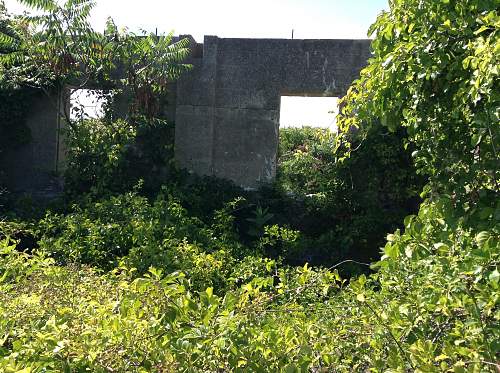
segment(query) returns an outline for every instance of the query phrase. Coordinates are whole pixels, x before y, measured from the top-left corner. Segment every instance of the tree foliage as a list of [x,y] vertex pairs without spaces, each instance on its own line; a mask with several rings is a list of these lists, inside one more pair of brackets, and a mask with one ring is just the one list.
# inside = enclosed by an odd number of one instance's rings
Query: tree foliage
[[[0,45],[4,51],[0,53],[0,80],[3,84],[27,86],[42,89],[48,93],[52,89],[61,91],[69,87],[76,89],[94,85],[109,89],[122,90],[126,88],[133,93],[131,114],[154,116],[154,95],[164,91],[168,85],[190,67],[183,62],[189,53],[189,40],[185,39],[173,42],[172,35],[137,35],[126,30],[120,32],[110,18],[104,33],[96,32],[90,24],[90,13],[95,5],[94,0],[68,0],[63,3],[53,0],[22,0],[19,2],[38,12],[9,19],[8,29],[0,29]],[[70,121],[69,113],[64,113],[65,120]]]
[[329,130],[306,128],[280,129],[280,153],[278,158],[277,193],[276,202],[270,201],[273,210],[281,224],[288,224],[294,229],[301,231],[301,237],[296,248],[284,256],[297,263],[305,260],[311,264],[328,266],[345,259],[369,262],[379,259],[379,248],[384,242],[386,233],[400,227],[405,216],[416,212],[421,201],[419,195],[425,182],[425,177],[417,175],[408,149],[404,149],[401,139],[404,131],[393,133],[384,128],[373,128],[364,140],[356,144],[357,150],[343,162],[337,162],[334,150],[337,135]]
[[461,208],[477,199],[477,193],[481,190],[499,190],[498,157],[500,130],[499,92],[500,40],[498,2],[494,0],[436,1],[406,1],[392,0],[390,12],[383,12],[369,32],[376,37],[373,43],[374,55],[366,69],[362,71],[361,77],[350,90],[340,125],[345,134],[352,126],[364,128],[377,124],[374,118],[380,119],[382,124],[392,130],[402,126],[408,132],[408,140],[417,145],[413,155],[416,166],[432,180],[428,190],[429,194],[445,193],[451,196]]

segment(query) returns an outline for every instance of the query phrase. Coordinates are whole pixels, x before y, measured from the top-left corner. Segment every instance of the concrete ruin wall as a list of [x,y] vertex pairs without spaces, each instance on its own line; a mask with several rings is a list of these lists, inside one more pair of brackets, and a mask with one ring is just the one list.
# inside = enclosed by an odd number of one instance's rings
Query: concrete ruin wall
[[41,93],[31,100],[29,111],[26,115],[26,124],[30,131],[30,141],[26,144],[14,149],[8,149],[0,158],[1,181],[11,192],[28,192],[35,195],[46,196],[57,195],[62,189],[62,181],[60,175],[65,166],[64,162],[66,150],[63,134],[65,122],[60,115],[63,104],[68,100],[55,94],[50,97]]
[[231,180],[244,187],[255,188],[275,178],[278,141],[280,104],[281,96],[291,95],[310,96],[331,96],[340,97],[346,94],[348,88],[357,77],[370,56],[370,40],[297,40],[275,39],[224,39],[206,35],[201,53],[195,54],[191,62],[195,69],[177,83],[176,124],[176,157],[180,166],[200,175],[211,175]]
[[[213,36],[206,36],[203,44],[197,44],[192,38],[192,55],[189,62],[194,65],[194,69],[179,80],[173,88],[170,105],[165,109],[168,115],[176,124],[176,160],[181,167],[199,175],[208,175],[229,179],[243,187],[256,188],[273,180],[276,173],[276,162],[278,142],[280,103],[282,95],[321,96],[343,96],[351,84],[358,76],[370,56],[370,40],[298,40],[276,39],[224,39]],[[0,169],[6,174],[9,188],[14,191],[40,192],[57,189],[58,174],[64,167],[64,144],[59,129],[64,123],[58,115],[57,105],[69,105],[69,96],[61,99],[40,97],[31,108],[27,119],[32,135],[31,143],[1,156]]]

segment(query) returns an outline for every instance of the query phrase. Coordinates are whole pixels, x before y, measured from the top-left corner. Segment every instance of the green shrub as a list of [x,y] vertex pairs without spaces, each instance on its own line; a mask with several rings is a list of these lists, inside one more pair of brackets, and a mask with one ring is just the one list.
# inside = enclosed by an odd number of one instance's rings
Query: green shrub
[[[180,173],[178,179],[173,183],[162,186],[185,207],[192,214],[205,221],[209,220],[214,216],[214,212],[223,209],[228,203],[240,199],[239,204],[238,211],[253,203],[253,194],[242,189],[230,181],[213,177],[190,175],[186,173]],[[247,200],[245,203],[241,198]]]
[[29,367],[35,372],[47,370],[84,369],[95,371],[155,371],[162,370],[191,371],[250,370],[254,371],[363,370],[386,371],[494,371],[500,336],[498,322],[500,246],[498,220],[491,215],[482,218],[484,231],[479,232],[468,227],[464,218],[450,216],[449,200],[424,204],[419,215],[406,219],[406,233],[390,235],[377,274],[370,277],[361,276],[349,284],[334,271],[317,271],[308,267],[280,268],[273,261],[247,259],[238,264],[233,283],[241,286],[220,296],[214,295],[212,287],[195,293],[185,275],[176,272],[166,276],[153,269],[144,277],[138,277],[124,266],[101,276],[91,269],[79,266],[59,267],[44,256],[16,253],[6,240],[1,242],[0,259],[0,333],[3,337],[0,347],[0,367],[7,372]]
[[340,161],[336,158],[341,154],[336,149],[336,135],[328,130],[305,127],[282,129],[280,133],[280,148],[278,164],[278,175],[274,192],[268,197],[271,204],[270,211],[276,215],[276,222],[289,225],[293,229],[301,231],[301,237],[296,247],[287,258],[290,263],[298,264],[306,262],[328,266],[345,259],[353,259],[365,262],[378,260],[378,247],[383,245],[386,233],[400,227],[401,221],[406,215],[416,212],[420,200],[419,195],[424,185],[424,178],[418,176],[411,160],[411,152],[403,147],[401,134],[392,134],[377,128],[370,132],[348,159]]
[[217,286],[218,290],[224,289],[232,267],[236,258],[240,258],[250,251],[239,242],[233,228],[233,218],[230,214],[231,207],[216,212],[211,224],[207,224],[195,217],[189,216],[187,211],[174,199],[166,195],[161,194],[152,202],[136,193],[127,193],[96,201],[88,200],[84,205],[75,205],[70,213],[62,214],[49,213],[38,224],[36,230],[40,239],[37,245],[60,263],[82,263],[108,270],[116,267],[121,260],[129,266],[136,268],[140,274],[147,272],[151,266],[155,266],[168,273],[183,269],[198,286]]
[[[236,233],[232,241],[242,240],[246,246],[256,246],[265,226],[277,224],[301,232],[300,237],[285,251],[280,243],[266,252],[276,258],[282,256],[290,264],[303,264],[307,262],[328,266],[347,258],[371,262],[378,257],[377,247],[382,245],[385,233],[397,228],[404,216],[415,211],[422,182],[415,174],[408,155],[402,147],[400,137],[383,133],[375,133],[360,145],[358,152],[345,163],[337,162],[335,150],[335,135],[326,131],[311,128],[282,130],[280,143],[279,174],[274,189],[247,192],[224,180],[183,176],[175,171],[172,163],[171,128],[162,124],[132,126],[121,120],[112,123],[101,121],[84,121],[71,138],[68,169],[66,176],[68,193],[74,195],[89,191],[96,197],[128,191],[140,180],[144,180],[143,193],[154,196],[164,181],[169,181],[165,188],[193,215],[209,225],[216,212],[232,200],[242,197],[246,200],[233,213]],[[266,221],[257,221],[259,208],[268,211]],[[160,145],[165,140],[168,145]],[[162,137],[161,131],[167,131]]]
[[65,178],[65,187],[68,194],[73,197],[77,197],[81,194],[91,192],[98,197],[112,193],[121,193],[131,190],[139,181],[143,181],[143,191],[148,192],[158,192],[162,184],[173,179],[176,173],[173,161],[173,126],[164,121],[158,120],[138,121],[133,125],[123,120],[108,122],[104,120],[84,120],[76,127],[68,132],[69,145],[68,162]]

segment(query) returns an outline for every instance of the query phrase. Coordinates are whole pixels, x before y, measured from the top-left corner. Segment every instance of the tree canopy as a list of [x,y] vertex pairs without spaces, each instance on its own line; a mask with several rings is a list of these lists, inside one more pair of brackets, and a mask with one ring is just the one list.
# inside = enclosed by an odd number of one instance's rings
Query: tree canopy
[[424,173],[430,177],[429,194],[442,193],[450,195],[463,208],[466,203],[474,201],[479,190],[499,191],[498,157],[500,129],[500,93],[499,81],[500,51],[500,19],[497,0],[432,1],[408,0],[390,0],[390,12],[383,12],[369,30],[375,38],[372,45],[373,57],[359,79],[350,89],[340,126],[346,134],[351,126],[365,128],[375,125],[382,125],[394,130],[400,126],[406,129],[409,141],[413,142],[417,148],[413,154],[416,165]]
[[0,30],[0,83],[4,85],[28,86],[45,90],[69,87],[76,89],[91,86],[99,86],[118,90],[126,88],[134,94],[131,109],[137,113],[146,114],[151,117],[154,113],[155,97],[166,90],[167,86],[191,67],[183,62],[189,53],[189,39],[183,39],[174,42],[172,33],[165,35],[147,34],[137,35],[125,29],[120,31],[112,19],[108,19],[106,30],[102,33],[95,31],[90,24],[90,14],[96,2],[92,0],[68,0],[62,3],[55,0],[20,0],[20,2],[37,12],[15,17],[8,16],[4,9],[2,15]]

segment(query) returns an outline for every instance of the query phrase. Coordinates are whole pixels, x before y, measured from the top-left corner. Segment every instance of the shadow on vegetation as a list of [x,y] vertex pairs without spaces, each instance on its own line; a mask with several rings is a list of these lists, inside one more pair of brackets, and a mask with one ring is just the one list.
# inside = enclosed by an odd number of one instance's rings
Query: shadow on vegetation
[[[149,213],[134,207],[138,202],[123,202],[122,211],[114,212],[110,199],[132,191],[149,202],[151,210],[168,207],[157,203],[158,199],[178,202],[189,219],[185,233],[181,230],[174,235],[180,240],[183,233],[189,241],[201,240],[195,231],[206,229],[217,235],[214,221],[223,210],[228,216],[224,229],[233,232],[229,246],[243,246],[238,255],[261,255],[294,266],[306,264],[328,267],[347,260],[339,269],[346,276],[370,271],[366,264],[379,259],[379,251],[384,242],[386,233],[399,228],[404,217],[417,211],[424,180],[416,174],[407,150],[402,147],[402,134],[377,132],[369,135],[347,159],[338,162],[334,149],[335,134],[321,129],[309,128],[281,130],[278,175],[274,184],[265,186],[257,191],[246,191],[230,182],[210,177],[199,177],[176,170],[173,162],[173,145],[164,139],[172,139],[172,127],[162,122],[140,125],[135,129],[122,122],[104,125],[91,121],[81,128],[70,156],[70,166],[66,176],[66,194],[56,201],[38,201],[27,197],[17,198],[4,206],[11,214],[10,223],[3,223],[1,232],[19,241],[18,248],[23,251],[36,248],[40,239],[51,242],[67,234],[77,241],[95,228],[89,228],[76,234],[65,216],[82,215],[73,224],[85,226],[82,220],[89,219],[104,227],[115,224],[127,225],[130,219],[152,219]],[[106,262],[130,253],[136,238],[117,244],[117,239],[108,237],[101,244],[120,246],[117,250],[110,248],[100,264],[107,268]],[[157,223],[167,230],[172,217],[155,217]],[[154,239],[160,244],[166,236],[155,232]],[[118,144],[121,150],[111,158],[110,154]],[[92,255],[86,255],[88,264],[96,264]],[[89,131],[90,127],[100,130],[100,137]],[[12,216],[16,216],[19,223],[12,223]]]

